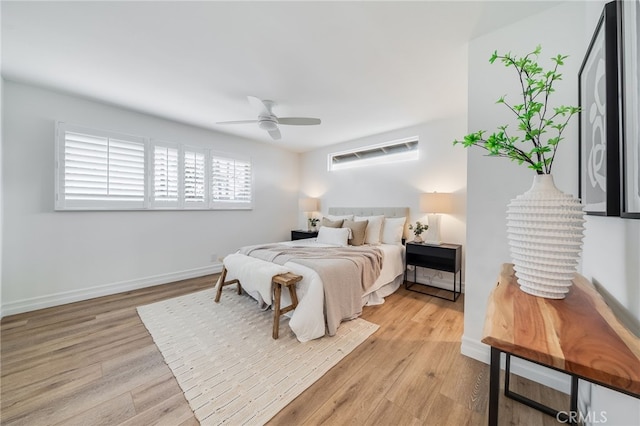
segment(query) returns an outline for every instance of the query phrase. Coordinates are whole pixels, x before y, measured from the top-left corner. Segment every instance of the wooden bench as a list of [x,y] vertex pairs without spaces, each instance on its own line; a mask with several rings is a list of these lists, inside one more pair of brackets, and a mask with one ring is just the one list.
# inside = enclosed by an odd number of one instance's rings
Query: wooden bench
[[[279,335],[279,322],[281,316],[297,308],[298,302],[295,284],[301,280],[302,276],[287,272],[287,273],[273,276],[272,281],[272,286],[274,309],[274,314],[273,331],[272,335],[273,339],[278,339]],[[215,299],[217,304],[220,300],[223,287],[228,285],[237,284],[238,286],[237,291],[239,295],[242,294],[242,287],[240,281],[237,279],[226,281],[227,271],[223,264],[223,269],[216,285],[217,289]],[[292,302],[290,306],[281,307],[281,296],[283,286],[288,288]]]

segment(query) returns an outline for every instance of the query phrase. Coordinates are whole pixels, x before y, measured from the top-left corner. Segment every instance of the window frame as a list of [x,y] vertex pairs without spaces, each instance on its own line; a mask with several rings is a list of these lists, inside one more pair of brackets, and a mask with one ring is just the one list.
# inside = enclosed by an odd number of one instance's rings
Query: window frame
[[[180,144],[156,139],[150,139],[148,168],[147,170],[149,185],[149,208],[154,209],[163,210],[180,209],[181,193],[181,188],[182,164],[180,160],[181,159]],[[177,152],[177,197],[175,201],[169,200],[156,199],[155,184],[156,184],[155,155],[156,147],[171,149],[175,149]]]
[[[211,150],[209,154],[210,187],[209,191],[210,199],[210,208],[217,210],[253,210],[255,181],[254,166],[251,157],[234,154],[213,150]],[[214,191],[213,178],[214,178],[212,169],[213,165],[214,157],[222,158],[224,159],[248,163],[250,168],[250,175],[251,175],[249,184],[250,188],[250,194],[249,201],[240,201],[235,199],[230,201],[223,201],[215,199],[212,192]],[[237,173],[234,166],[234,180]]]
[[[355,148],[338,152],[331,153],[327,155],[327,170],[331,172],[347,169],[379,165],[391,164],[401,162],[419,160],[419,147],[420,143],[418,135],[406,138]],[[366,153],[368,151],[379,151],[383,151],[382,155],[350,161],[341,164],[334,162],[334,158],[352,154],[356,156]],[[384,148],[392,148],[403,144],[415,144],[415,149],[411,149],[398,153],[384,153]]]
[[[54,210],[139,210],[148,208],[148,178],[146,173],[148,149],[148,139],[138,136],[91,128],[62,122],[57,122],[55,130],[55,187],[54,193],[55,201]],[[106,199],[102,200],[67,200],[65,187],[66,181],[65,177],[66,165],[66,132],[83,134],[90,136],[129,142],[142,145],[144,150],[143,195],[141,200],[134,200],[130,201]]]
[[[183,145],[179,159],[179,164],[181,164],[183,169],[179,177],[180,177],[182,182],[181,187],[182,189],[180,198],[183,209],[196,210],[209,209],[209,177],[207,172],[208,168],[208,153],[209,149],[187,145]],[[188,152],[198,154],[202,154],[203,158],[203,168],[204,172],[203,181],[203,197],[202,201],[195,201],[187,200],[186,195],[186,172],[185,168],[186,154]]]
[[[55,157],[54,198],[54,211],[114,211],[125,210],[129,211],[164,210],[252,210],[255,196],[254,187],[254,166],[251,157],[222,151],[202,146],[191,145],[97,129],[63,122],[56,122],[54,152]],[[133,202],[110,200],[67,200],[65,190],[65,168],[66,136],[67,132],[80,133],[91,137],[116,139],[142,144],[144,148],[144,195],[142,200]],[[213,199],[212,188],[213,173],[212,166],[212,160],[214,156],[248,163],[250,170],[250,194],[249,201],[217,201]],[[167,201],[155,199],[155,155],[156,147],[160,147],[178,150],[178,201],[171,200]],[[204,201],[189,201],[185,199],[185,153],[193,152],[204,155]]]

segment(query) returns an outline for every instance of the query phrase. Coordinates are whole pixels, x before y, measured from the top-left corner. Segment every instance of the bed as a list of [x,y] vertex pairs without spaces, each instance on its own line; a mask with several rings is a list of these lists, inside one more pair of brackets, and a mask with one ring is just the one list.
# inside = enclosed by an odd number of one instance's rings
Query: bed
[[[352,314],[344,316],[344,307],[335,308],[336,303],[330,303],[332,297],[328,296],[329,307],[325,305],[325,284],[320,276],[332,276],[325,273],[318,273],[318,268],[314,265],[315,259],[307,259],[304,263],[298,259],[277,263],[269,262],[264,254],[255,257],[258,251],[274,248],[278,252],[290,246],[293,251],[307,252],[312,251],[324,252],[333,246],[321,238],[325,229],[321,228],[319,238],[315,238],[277,243],[273,245],[244,247],[237,252],[224,258],[224,263],[229,280],[237,279],[241,282],[243,290],[257,301],[265,309],[272,305],[271,277],[288,271],[303,277],[296,287],[298,298],[298,306],[290,315],[289,326],[299,341],[304,342],[327,335],[332,335],[341,321],[355,318],[360,314],[363,306],[383,304],[385,297],[396,291],[403,282],[404,268],[404,247],[401,242],[405,232],[409,209],[405,207],[397,208],[330,208],[327,217],[334,218],[352,215],[354,219],[373,218],[368,223],[375,223],[378,217],[383,217],[379,244],[365,244],[351,249],[366,252],[367,258],[373,258],[380,254],[381,260],[379,271],[363,289],[363,282],[353,282],[349,289],[351,301],[357,295],[357,302],[351,303]],[[283,291],[281,304],[286,307],[290,302],[290,296]],[[333,312],[343,309],[342,316],[336,316]]]

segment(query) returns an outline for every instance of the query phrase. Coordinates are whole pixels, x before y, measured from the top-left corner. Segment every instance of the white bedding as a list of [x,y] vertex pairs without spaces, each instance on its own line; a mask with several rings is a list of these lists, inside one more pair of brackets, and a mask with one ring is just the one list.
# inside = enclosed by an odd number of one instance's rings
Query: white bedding
[[[244,290],[262,305],[271,305],[272,300],[271,289],[271,276],[288,271],[304,277],[297,285],[298,306],[291,314],[289,325],[299,341],[305,342],[325,335],[324,299],[324,290],[322,281],[315,271],[302,265],[292,262],[288,262],[281,266],[237,253],[228,256],[223,260],[227,271],[227,280],[239,279]],[[396,278],[404,273],[404,249],[402,245],[381,244],[376,246],[382,250],[384,254],[383,266],[379,277],[369,291],[363,295],[362,305],[372,305],[384,303],[384,297],[395,291],[401,282]],[[306,239],[281,243],[293,246],[316,247],[328,247],[331,245],[321,244],[314,239]],[[290,304],[289,292],[282,292],[282,307]]]

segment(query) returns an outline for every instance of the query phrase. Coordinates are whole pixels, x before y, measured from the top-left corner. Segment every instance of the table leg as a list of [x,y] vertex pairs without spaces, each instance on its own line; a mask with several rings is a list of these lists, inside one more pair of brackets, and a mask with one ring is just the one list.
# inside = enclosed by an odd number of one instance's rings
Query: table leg
[[500,381],[500,356],[501,352],[498,348],[491,347],[490,376],[489,405],[488,426],[497,426],[498,422],[499,393]]
[[[570,412],[572,413],[578,413],[578,377],[571,375],[571,389]],[[572,421],[574,417],[570,417],[570,424],[576,424]]]

